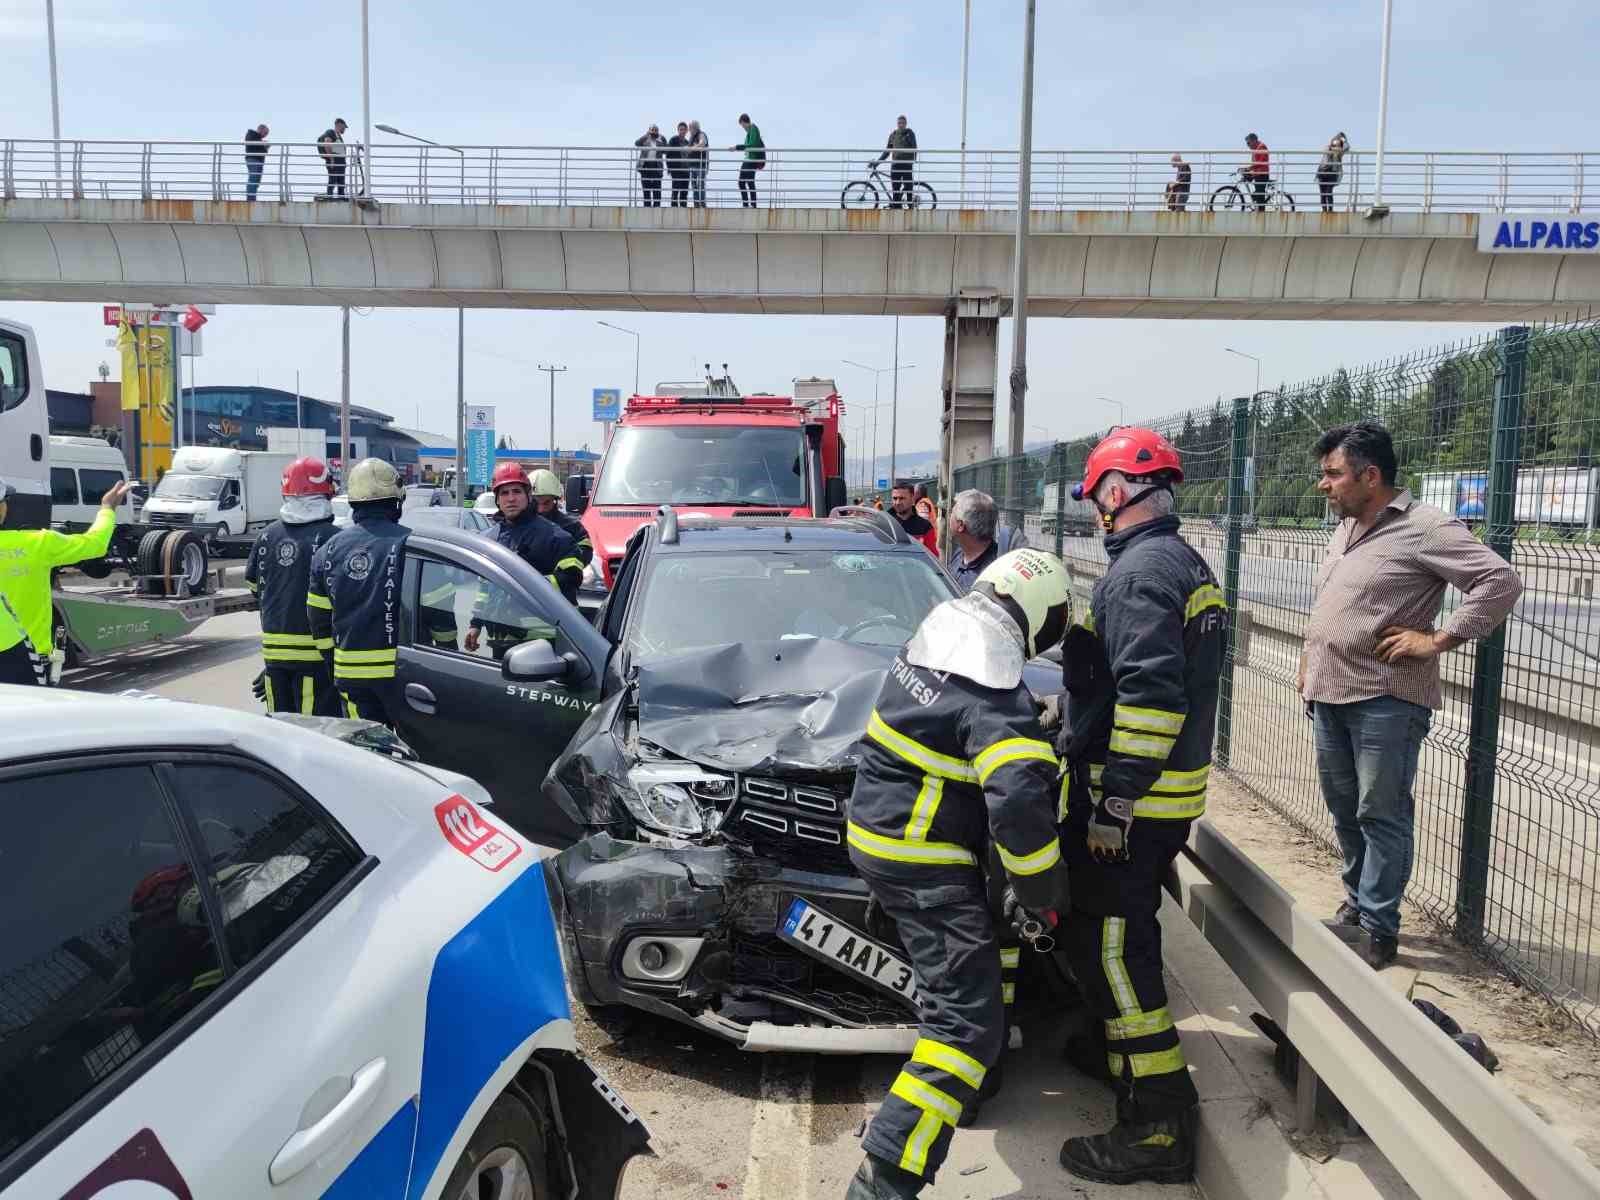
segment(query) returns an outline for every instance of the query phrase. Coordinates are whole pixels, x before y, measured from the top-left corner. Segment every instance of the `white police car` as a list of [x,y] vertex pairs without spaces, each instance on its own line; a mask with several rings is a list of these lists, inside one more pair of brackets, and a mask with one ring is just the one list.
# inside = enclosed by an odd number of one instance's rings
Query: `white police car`
[[0,686],[0,1125],[0,1190],[6,1197],[249,1198],[613,1197],[628,1158],[648,1150],[649,1132],[582,1059],[575,1045],[548,898],[534,847],[501,826],[471,781],[257,716],[192,705]]

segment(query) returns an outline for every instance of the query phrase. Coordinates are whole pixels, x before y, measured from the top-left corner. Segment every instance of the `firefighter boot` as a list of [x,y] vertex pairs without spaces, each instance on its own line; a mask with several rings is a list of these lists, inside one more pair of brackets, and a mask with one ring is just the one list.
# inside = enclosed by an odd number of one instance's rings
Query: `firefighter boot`
[[922,1178],[867,1153],[852,1179],[844,1200],[916,1200],[923,1183]]
[[1102,1183],[1123,1184],[1138,1182],[1179,1183],[1192,1181],[1194,1172],[1196,1108],[1191,1108],[1179,1115],[1148,1123],[1119,1123],[1105,1134],[1067,1139],[1060,1153],[1061,1164],[1070,1173],[1080,1178]]

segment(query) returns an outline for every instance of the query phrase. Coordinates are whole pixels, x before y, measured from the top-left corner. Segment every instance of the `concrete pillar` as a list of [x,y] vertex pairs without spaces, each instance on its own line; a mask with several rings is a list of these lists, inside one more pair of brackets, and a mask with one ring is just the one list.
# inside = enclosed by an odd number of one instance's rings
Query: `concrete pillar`
[[953,470],[994,456],[994,414],[997,389],[998,341],[1001,302],[997,289],[965,289],[947,306],[942,383],[943,396],[940,477],[942,494],[949,503]]

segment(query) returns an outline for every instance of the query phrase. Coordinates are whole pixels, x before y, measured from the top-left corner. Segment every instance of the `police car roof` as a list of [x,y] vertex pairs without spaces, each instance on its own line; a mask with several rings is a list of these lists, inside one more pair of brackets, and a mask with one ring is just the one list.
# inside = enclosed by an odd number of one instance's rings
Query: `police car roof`
[[808,549],[835,551],[928,553],[918,541],[896,541],[881,523],[862,517],[812,518],[772,518],[714,519],[682,515],[678,525],[678,540],[674,543],[657,541],[655,553],[693,553],[697,551]]

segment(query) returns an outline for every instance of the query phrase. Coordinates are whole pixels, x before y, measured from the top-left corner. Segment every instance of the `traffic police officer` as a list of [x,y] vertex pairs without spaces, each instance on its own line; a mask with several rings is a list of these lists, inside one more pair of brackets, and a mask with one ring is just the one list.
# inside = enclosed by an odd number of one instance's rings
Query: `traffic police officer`
[[[69,535],[49,530],[0,529],[0,683],[49,686],[54,682],[51,669],[53,612],[51,593],[51,572],[53,568],[105,556],[116,524],[116,510],[127,490],[127,482],[119,481],[102,496],[100,509],[87,532]],[[14,489],[0,478],[0,526],[4,525]]]
[[1227,619],[1224,599],[1204,559],[1181,538],[1171,488],[1184,477],[1178,452],[1165,438],[1144,428],[1122,428],[1105,438],[1091,453],[1075,498],[1091,500],[1101,514],[1109,563],[1082,621],[1071,626],[1064,642],[1065,722],[1061,733],[1063,844],[1070,880],[1071,912],[1062,925],[1062,942],[1097,1024],[1067,1046],[1070,1061],[1114,1087],[1118,1123],[1106,1134],[1068,1139],[1061,1150],[1062,1166],[1080,1178],[1109,1183],[1188,1181],[1193,1173],[1197,1094],[1186,1068],[1163,983],[1158,911],[1163,880],[1204,808]]
[[562,580],[562,590],[574,603],[584,572],[593,559],[593,546],[589,535],[581,520],[566,513],[560,506],[562,492],[560,484],[554,472],[548,469],[537,469],[531,476],[531,493],[539,514],[567,532],[573,541],[573,556],[577,563],[575,580],[571,578],[573,568],[569,565],[557,573]]
[[[499,511],[493,516],[496,540],[530,564],[536,572],[544,576],[575,604],[583,566],[573,553],[572,539],[562,528],[538,514],[532,506],[528,477],[516,463],[503,463],[495,469],[491,483]],[[531,626],[522,605],[513,603],[496,589],[481,591],[464,643],[466,651],[477,652],[483,630],[487,630],[491,652],[498,661],[511,647],[528,638],[549,636],[550,631],[541,625]]]
[[311,564],[316,551],[336,534],[331,503],[334,487],[330,467],[320,458],[302,457],[289,464],[282,474],[281,489],[284,500],[279,517],[259,535],[251,551],[245,574],[246,585],[257,593],[262,631],[265,703],[269,712],[292,712],[327,716],[338,715],[337,695],[323,653],[334,649],[331,638],[319,645],[308,620],[307,597]]
[[862,741],[847,830],[851,860],[879,907],[892,919],[915,971],[922,1012],[918,1042],[863,1139],[867,1155],[850,1186],[848,1200],[914,1197],[937,1174],[954,1128],[983,1095],[1003,1049],[1002,953],[981,867],[992,843],[1015,899],[1045,927],[1052,925],[1064,889],[1056,817],[1058,765],[1021,674],[1026,660],[1056,644],[1069,622],[1070,604],[1065,568],[1053,555],[1022,549],[1001,557],[986,569],[967,595],[935,607],[890,667]]
[[310,631],[325,655],[346,716],[371,720],[395,728],[395,715],[401,710],[393,689],[399,640],[401,587],[405,543],[410,531],[398,522],[406,490],[394,465],[374,457],[357,462],[349,473],[347,491],[354,523],[327,540],[313,555],[305,602]]

